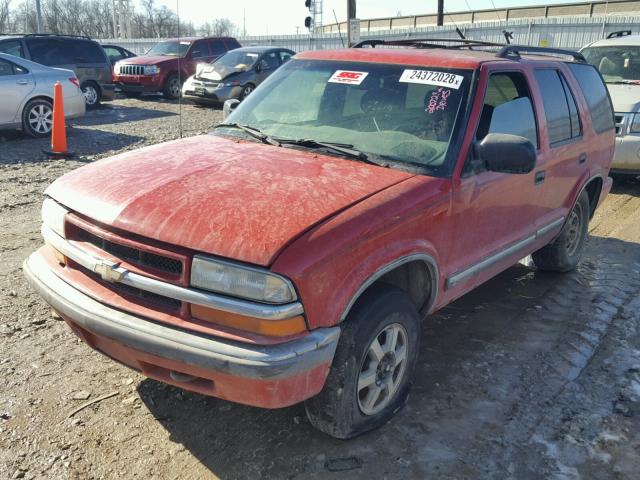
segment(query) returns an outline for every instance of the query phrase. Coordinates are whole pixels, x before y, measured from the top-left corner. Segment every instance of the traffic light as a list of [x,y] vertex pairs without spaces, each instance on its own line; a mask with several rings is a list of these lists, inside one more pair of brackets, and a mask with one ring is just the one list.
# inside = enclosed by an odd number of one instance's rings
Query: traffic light
[[[304,24],[307,29],[312,30],[314,26],[313,24],[313,20],[311,16],[307,16],[305,19]],[[313,9],[313,0],[305,0],[305,6],[308,10],[312,11]]]

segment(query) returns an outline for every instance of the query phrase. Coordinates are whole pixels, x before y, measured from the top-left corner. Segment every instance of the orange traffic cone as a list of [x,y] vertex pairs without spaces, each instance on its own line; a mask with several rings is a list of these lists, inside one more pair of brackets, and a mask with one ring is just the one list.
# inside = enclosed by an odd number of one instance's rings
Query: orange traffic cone
[[54,86],[53,119],[51,142],[51,151],[44,151],[49,156],[55,158],[67,158],[74,155],[68,151],[65,122],[64,108],[64,104],[62,86],[60,82],[56,82]]

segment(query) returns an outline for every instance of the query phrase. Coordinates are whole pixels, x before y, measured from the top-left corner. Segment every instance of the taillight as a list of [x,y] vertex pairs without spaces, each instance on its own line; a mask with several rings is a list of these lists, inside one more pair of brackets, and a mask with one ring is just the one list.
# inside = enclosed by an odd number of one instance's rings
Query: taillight
[[72,83],[79,88],[80,88],[80,85],[78,79],[75,77],[70,77],[69,80]]

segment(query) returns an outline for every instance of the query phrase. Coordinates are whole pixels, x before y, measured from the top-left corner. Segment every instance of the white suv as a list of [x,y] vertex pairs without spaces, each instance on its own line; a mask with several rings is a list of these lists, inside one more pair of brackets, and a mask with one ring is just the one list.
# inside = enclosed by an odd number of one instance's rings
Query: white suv
[[597,41],[586,46],[581,51],[588,61],[599,69],[607,85],[614,106],[617,138],[614,158],[611,168],[611,173],[640,175],[640,35],[631,35],[631,31],[627,30],[612,33],[605,39]]

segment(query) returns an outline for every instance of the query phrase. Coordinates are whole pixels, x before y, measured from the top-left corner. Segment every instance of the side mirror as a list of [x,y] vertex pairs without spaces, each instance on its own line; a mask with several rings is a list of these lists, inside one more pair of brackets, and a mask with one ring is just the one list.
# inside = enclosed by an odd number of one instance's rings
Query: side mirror
[[227,118],[236,108],[240,103],[240,100],[236,99],[229,99],[224,102],[223,107],[223,120]]
[[262,65],[259,63],[257,63],[254,68],[256,73],[261,73],[262,71]]
[[535,168],[537,154],[536,149],[529,139],[519,136],[507,134],[490,133],[486,135],[482,141],[476,145],[476,154],[485,164],[488,170],[502,173],[525,174],[530,172]]

